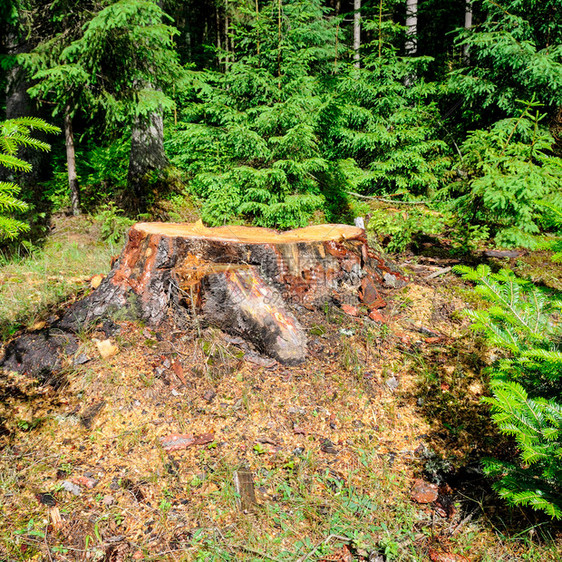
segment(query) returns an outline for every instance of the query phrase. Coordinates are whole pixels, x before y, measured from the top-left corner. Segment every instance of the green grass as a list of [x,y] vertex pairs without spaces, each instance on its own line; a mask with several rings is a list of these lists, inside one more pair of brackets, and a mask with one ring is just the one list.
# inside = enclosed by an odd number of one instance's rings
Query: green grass
[[58,217],[53,220],[54,231],[41,248],[35,248],[30,252],[10,256],[0,255],[0,340],[6,340],[22,329],[31,327],[36,323],[46,319],[55,308],[89,286],[88,279],[97,273],[106,273],[109,269],[111,255],[116,253],[121,249],[99,239],[100,224],[91,219]]

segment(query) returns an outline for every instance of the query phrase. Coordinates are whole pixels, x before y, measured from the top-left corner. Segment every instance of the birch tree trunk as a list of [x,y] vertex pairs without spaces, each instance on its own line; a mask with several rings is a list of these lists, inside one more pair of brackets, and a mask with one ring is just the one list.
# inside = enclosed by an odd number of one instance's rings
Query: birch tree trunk
[[76,169],[76,162],[74,138],[72,123],[71,109],[70,105],[65,106],[64,125],[66,152],[68,177],[72,211],[73,215],[77,216],[81,214],[80,207],[80,198],[78,180]]
[[[466,0],[465,7],[465,18],[464,27],[466,30],[471,29],[472,25],[472,14],[473,16],[472,7],[472,0]],[[463,45],[463,57],[465,64],[470,64],[470,58],[469,49],[468,45]]]
[[405,49],[406,55],[415,55],[417,51],[417,15],[418,9],[417,0],[407,0],[406,24],[407,30],[407,37],[405,45]]
[[361,35],[360,21],[361,19],[361,0],[354,0],[354,14],[353,37],[354,64],[356,68],[360,68],[360,57]]
[[222,52],[221,29],[221,22],[218,5],[215,6],[216,30],[216,41],[218,57],[218,63],[219,71],[222,67]]

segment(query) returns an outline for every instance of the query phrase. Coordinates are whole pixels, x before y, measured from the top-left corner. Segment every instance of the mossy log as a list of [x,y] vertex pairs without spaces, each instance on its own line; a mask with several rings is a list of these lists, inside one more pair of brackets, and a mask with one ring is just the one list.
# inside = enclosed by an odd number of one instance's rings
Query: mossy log
[[346,225],[318,225],[280,233],[270,229],[235,226],[208,228],[201,224],[139,223],[130,229],[127,243],[112,270],[97,289],[71,307],[56,325],[60,331],[75,333],[100,318],[124,309],[127,313],[152,325],[159,325],[171,312],[200,316],[205,322],[249,341],[260,351],[286,364],[300,363],[306,356],[306,335],[296,315],[300,307],[314,309],[328,302],[343,305],[365,305],[367,309],[380,308],[386,304],[379,291],[382,286],[396,287],[405,281],[380,255],[369,247],[363,229]]

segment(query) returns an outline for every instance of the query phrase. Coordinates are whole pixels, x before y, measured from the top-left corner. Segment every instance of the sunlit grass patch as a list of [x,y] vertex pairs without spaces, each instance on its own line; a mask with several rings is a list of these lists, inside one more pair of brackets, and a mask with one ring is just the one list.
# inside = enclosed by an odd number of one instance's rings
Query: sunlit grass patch
[[9,257],[0,254],[0,338],[5,340],[22,328],[29,328],[46,319],[52,309],[88,286],[88,281],[93,275],[108,272],[112,254],[118,253],[119,248],[99,240],[99,226],[95,221],[82,218],[56,217],[53,222],[53,233],[42,248],[35,248],[30,253],[13,255]]

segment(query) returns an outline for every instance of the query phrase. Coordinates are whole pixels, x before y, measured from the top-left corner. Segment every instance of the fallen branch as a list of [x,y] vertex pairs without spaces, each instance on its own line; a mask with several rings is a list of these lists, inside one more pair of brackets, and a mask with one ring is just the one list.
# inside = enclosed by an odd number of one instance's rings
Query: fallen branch
[[429,205],[429,201],[404,201],[387,199],[382,197],[374,196],[368,196],[353,192],[350,191],[349,194],[361,199],[368,200],[373,200],[391,204],[404,205]]
[[478,511],[478,507],[474,509],[465,517],[449,532],[449,536],[452,536],[456,534],[464,525],[470,521],[477,512]]

